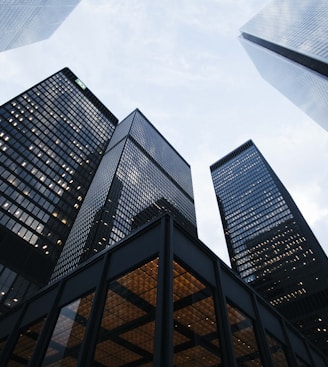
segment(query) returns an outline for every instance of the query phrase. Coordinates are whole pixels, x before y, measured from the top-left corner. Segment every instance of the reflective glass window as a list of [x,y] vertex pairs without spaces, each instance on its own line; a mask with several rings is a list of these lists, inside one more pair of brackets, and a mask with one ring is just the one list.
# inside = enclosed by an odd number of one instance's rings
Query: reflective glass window
[[94,293],[92,293],[65,306],[61,310],[57,322],[53,332],[52,337],[45,356],[42,366],[76,366],[79,354],[79,351],[83,340],[86,326],[92,304]]
[[228,313],[233,340],[233,343],[237,365],[239,367],[249,367],[262,366],[259,350],[256,338],[252,320],[249,318],[239,310],[230,304],[227,304],[228,309]]
[[158,259],[154,259],[118,279],[114,280],[109,283],[104,311],[98,336],[93,365],[113,367],[126,365],[145,366],[152,366],[154,347],[155,317],[157,287],[158,267]]
[[289,365],[287,361],[285,350],[285,346],[282,343],[272,336],[266,332],[266,336],[268,344],[270,349],[272,361],[273,361],[274,367],[288,367]]
[[25,328],[21,330],[20,334],[13,351],[11,355],[10,360],[7,366],[10,367],[26,366],[30,360],[35,348],[36,344],[38,340],[44,324],[45,318],[43,318]]
[[179,367],[186,366],[217,366],[222,363],[221,356],[213,295],[213,290],[176,262],[174,262],[174,275],[173,286],[174,308],[174,331],[173,335],[174,349],[174,366]]

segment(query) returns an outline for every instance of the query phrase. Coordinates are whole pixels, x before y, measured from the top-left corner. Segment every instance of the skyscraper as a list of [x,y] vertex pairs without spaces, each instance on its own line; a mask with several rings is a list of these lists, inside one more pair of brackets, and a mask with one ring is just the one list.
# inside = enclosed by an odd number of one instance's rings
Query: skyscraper
[[320,245],[288,192],[252,141],[248,141],[212,165],[211,172],[232,267],[247,283],[253,286],[256,290],[288,319],[293,321],[302,331],[322,348],[328,351],[328,313],[328,260]]
[[49,38],[81,0],[37,0],[9,1],[7,0],[0,3],[0,51],[8,50],[43,40]]
[[163,137],[139,110],[135,110],[118,125],[109,144],[69,236],[54,272],[52,279],[58,279],[92,256],[122,239],[136,228],[164,211],[170,212],[191,233],[196,234],[196,223],[192,184],[190,166]]
[[288,322],[238,277],[200,241],[185,230],[169,216],[165,214],[136,231],[115,245],[108,248],[74,271],[41,291],[25,303],[0,319],[0,366],[24,366],[43,367],[57,366],[102,367],[109,366],[174,367],[328,367],[328,359]]
[[0,107],[0,184],[1,190],[0,209],[0,311],[18,302],[40,286],[46,284],[54,267],[95,173],[117,123],[117,119],[88,89],[69,69],[65,68]]
[[324,128],[328,131],[328,124],[327,120],[328,112],[328,42],[326,37],[328,30],[328,3],[324,0],[313,1],[309,0],[298,2],[291,0],[275,0],[270,3],[260,12],[241,28],[241,34],[240,39],[242,44],[261,75],[265,79]]

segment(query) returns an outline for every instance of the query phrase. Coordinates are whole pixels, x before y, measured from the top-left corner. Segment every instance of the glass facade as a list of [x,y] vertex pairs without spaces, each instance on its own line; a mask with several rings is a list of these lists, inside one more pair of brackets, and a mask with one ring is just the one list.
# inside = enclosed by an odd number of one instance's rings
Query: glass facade
[[278,340],[269,334],[271,333],[266,333],[267,342],[269,346],[271,355],[273,360],[274,364],[275,367],[288,367],[288,365],[286,353],[286,349],[279,340]]
[[[293,320],[305,333],[318,343],[325,349],[328,342],[327,336],[317,332],[317,320],[321,319],[324,325],[328,325],[328,307],[322,302],[328,289],[327,276],[327,257],[287,191],[252,141],[248,141],[244,144],[211,166],[211,171],[232,267],[241,278],[256,289],[267,300],[288,318]],[[312,307],[312,311],[305,311],[307,307]]]
[[172,213],[191,233],[196,234],[196,222],[190,166],[186,162],[143,115],[140,111],[136,110],[120,123],[117,127],[83,204],[55,269],[52,280],[57,279],[73,269],[78,265],[107,247],[119,241],[138,227],[165,211]]
[[241,28],[241,32],[250,34],[288,49],[294,50],[307,56],[320,59],[323,61],[328,61],[328,43],[326,42],[325,31],[327,30],[328,6],[326,1],[320,0],[313,2],[309,0],[302,1],[301,3],[296,4],[291,0],[274,0],[267,5],[257,14],[244,25]]
[[174,326],[173,332],[174,366],[217,366],[222,364],[222,351],[220,347],[216,314],[213,293],[213,289],[188,271],[176,261],[173,262],[173,294],[174,308],[173,312]]
[[100,366],[115,367],[142,366],[165,367],[169,366],[184,367],[242,366],[285,367],[303,366],[328,367],[328,360],[268,304],[243,282],[201,242],[189,234],[168,215],[164,215],[89,261],[76,271],[43,290],[24,305],[19,306],[0,319],[0,366],[27,366],[27,360],[32,367],[49,366]]
[[296,4],[291,0],[274,0],[242,27],[240,40],[242,44],[262,76],[266,80],[276,88],[324,128],[328,131],[328,126],[326,117],[328,112],[327,101],[328,73],[327,69],[328,55],[328,44],[326,38],[327,28],[328,4],[323,0],[313,2],[309,0]]
[[155,326],[155,313],[157,292],[158,272],[158,259],[154,259],[141,266],[116,280],[111,281],[108,286],[105,305],[99,330],[93,360],[94,365],[109,366],[138,365],[147,366],[153,366]]
[[24,0],[24,2],[11,1],[1,2],[0,25],[0,51],[6,50],[22,46],[43,40],[49,38],[81,0],[59,0],[55,2],[51,0]]
[[257,341],[252,320],[237,308],[228,303],[227,305],[229,321],[231,330],[234,350],[237,361],[237,366],[243,367],[244,366],[264,366],[260,356],[260,350]]
[[93,293],[76,300],[61,308],[55,327],[41,367],[58,365],[63,366],[74,366],[78,357],[83,339],[84,337],[85,329],[91,308],[94,294]]
[[8,366],[26,366],[31,359],[34,350],[37,343],[44,324],[45,319],[43,318],[37,321],[21,330],[18,339],[16,343],[9,361]]
[[116,119],[88,89],[83,89],[77,82],[78,78],[68,69],[63,69],[0,107],[0,185],[2,194],[0,200],[0,250],[1,256],[0,275],[0,294],[4,304],[9,307],[14,299],[19,300],[24,296],[14,292],[29,292],[29,286],[17,286],[23,282],[19,275],[29,283],[42,284],[46,283],[64,245],[70,230],[117,123]]

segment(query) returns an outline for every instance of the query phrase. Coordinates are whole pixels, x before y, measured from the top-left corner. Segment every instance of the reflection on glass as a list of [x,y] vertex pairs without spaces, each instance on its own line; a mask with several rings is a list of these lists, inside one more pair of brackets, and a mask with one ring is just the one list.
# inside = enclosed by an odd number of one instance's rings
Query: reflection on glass
[[288,367],[289,365],[286,358],[285,349],[282,343],[272,336],[267,333],[266,334],[267,341],[269,346],[274,367]]
[[61,309],[47,352],[42,366],[67,366],[72,367],[77,365],[77,362],[80,348],[82,343],[87,322],[92,304],[94,293],[92,293],[69,304]]
[[152,366],[154,348],[155,316],[158,269],[158,259],[155,259],[116,280],[110,282],[108,289],[100,330],[99,331],[93,365],[113,367],[126,365],[145,366]]
[[207,286],[192,275],[176,262],[174,262],[174,275],[173,286],[174,308],[174,367],[191,366],[218,366],[221,362],[221,355],[218,336],[215,310],[212,290]]
[[11,355],[10,360],[7,366],[9,367],[22,366],[26,366],[30,360],[39,337],[42,330],[45,318],[39,320],[33,324],[23,329],[20,334],[14,349]]
[[231,305],[227,304],[228,309],[228,313],[233,340],[234,349],[237,362],[237,366],[244,367],[262,366],[260,356],[252,321],[241,312]]

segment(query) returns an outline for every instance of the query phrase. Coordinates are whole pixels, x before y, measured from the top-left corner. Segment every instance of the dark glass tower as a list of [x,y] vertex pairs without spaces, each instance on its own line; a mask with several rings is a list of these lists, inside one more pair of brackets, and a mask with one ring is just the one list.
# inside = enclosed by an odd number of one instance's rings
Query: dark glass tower
[[6,103],[0,107],[0,183],[1,189],[0,210],[0,304],[3,309],[18,302],[41,285],[47,284],[77,214],[117,123],[117,119],[86,87],[68,68],[62,70]]
[[328,367],[328,361],[323,354],[237,276],[199,240],[188,233],[169,215],[165,214],[131,234],[115,245],[110,247],[52,285],[41,291],[27,302],[0,319],[0,365],[14,367],[52,367],[56,366],[67,367],[224,367]]
[[212,177],[230,257],[232,267],[246,282],[254,287],[257,291],[286,317],[302,329],[304,333],[323,349],[328,350],[328,335],[324,330],[328,330],[328,262],[327,257],[289,194],[283,185],[252,141],[248,141],[244,144],[211,166]]
[[328,112],[328,42],[326,37],[328,30],[328,3],[324,0],[313,1],[305,0],[298,2],[291,0],[273,0],[265,8],[241,28],[241,39],[242,44],[262,76],[266,80],[282,93],[324,128],[328,130],[327,116]]
[[135,110],[118,125],[107,149],[73,227],[54,272],[52,279],[58,279],[78,265],[107,247],[114,244],[123,238],[136,228],[150,220],[164,211],[170,212],[189,232],[196,234],[196,223],[192,184],[190,166],[174,149],[144,116],[139,110]]
[[80,0],[25,0],[23,1],[1,1],[0,24],[0,51],[2,51],[23,46],[49,38],[56,30],[70,13],[76,7]]

